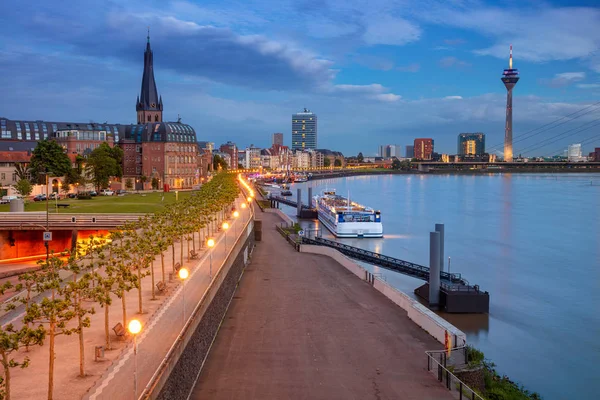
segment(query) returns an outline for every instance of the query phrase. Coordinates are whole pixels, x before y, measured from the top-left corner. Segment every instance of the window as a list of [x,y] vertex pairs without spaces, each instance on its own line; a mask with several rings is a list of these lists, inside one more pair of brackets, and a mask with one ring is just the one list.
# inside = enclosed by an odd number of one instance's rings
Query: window
[[7,179],[6,178],[6,174],[5,173],[1,173],[0,175],[0,179],[3,180]]
[[155,122],[158,122],[159,120],[159,119],[158,115],[155,115]]
[[14,173],[12,175],[12,181],[15,182],[17,181],[17,175],[18,174]]
[[88,130],[92,130],[93,129],[91,124],[87,124],[87,128]]
[[151,117],[149,114],[147,117],[147,121],[150,122],[151,122]]

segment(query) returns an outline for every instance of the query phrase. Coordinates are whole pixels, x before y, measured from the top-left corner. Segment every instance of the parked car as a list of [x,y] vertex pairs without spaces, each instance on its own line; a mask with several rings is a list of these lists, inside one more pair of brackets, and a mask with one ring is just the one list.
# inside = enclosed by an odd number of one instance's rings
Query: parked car
[[74,199],[72,198],[77,198],[77,193],[70,193],[66,196],[69,198]]
[[127,191],[123,189],[120,189],[116,191],[116,194],[119,195],[124,195],[128,192]]
[[94,190],[93,190],[89,192],[89,195],[93,197],[98,195],[98,193]]
[[47,197],[46,194],[41,194],[34,196],[33,199],[34,202],[41,201],[46,201]]
[[59,193],[53,192],[50,195],[50,199],[53,200],[60,200],[61,198]]
[[8,204],[13,200],[15,200],[19,198],[19,196],[13,195],[4,195],[0,200],[0,204]]
[[109,189],[102,189],[100,192],[101,195],[106,196],[111,196],[115,194],[115,192]]

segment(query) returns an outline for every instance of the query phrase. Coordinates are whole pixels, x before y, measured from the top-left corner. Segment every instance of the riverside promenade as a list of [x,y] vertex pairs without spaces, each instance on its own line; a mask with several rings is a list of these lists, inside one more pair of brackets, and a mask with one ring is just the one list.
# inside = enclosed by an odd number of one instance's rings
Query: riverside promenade
[[328,256],[296,252],[274,228],[281,220],[278,215],[269,212],[259,213],[258,218],[262,218],[263,237],[254,252],[251,264],[247,267],[190,399],[409,399],[422,400],[453,399],[452,395],[427,371],[425,351],[443,347],[438,342],[409,319],[405,311]]

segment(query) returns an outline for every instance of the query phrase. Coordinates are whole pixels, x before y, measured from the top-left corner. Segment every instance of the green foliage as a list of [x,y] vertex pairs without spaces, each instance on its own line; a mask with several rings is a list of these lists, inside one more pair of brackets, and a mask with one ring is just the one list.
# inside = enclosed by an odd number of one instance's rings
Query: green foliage
[[32,178],[34,182],[45,182],[45,179],[41,179],[40,173],[48,172],[52,176],[61,177],[69,173],[71,167],[71,163],[64,149],[55,141],[46,139],[39,142],[35,149],[33,150],[29,165]]
[[473,367],[481,365],[484,361],[484,353],[477,349],[473,347],[468,345],[467,348],[467,359],[469,367]]
[[324,160],[323,166],[326,167],[330,167],[331,165],[331,159],[329,157],[325,157]]
[[91,152],[88,158],[88,162],[86,166],[86,170],[98,191],[99,189],[108,187],[109,183],[111,177],[118,177],[122,176],[122,172],[121,163],[123,152],[117,145],[113,149],[105,142]]
[[92,196],[88,193],[90,192],[82,192],[77,194],[77,199],[80,200],[91,200],[92,198]]
[[225,170],[228,168],[227,164],[224,159],[220,156],[218,155],[214,155],[213,160],[214,170],[217,171],[221,170]]
[[33,189],[33,187],[31,183],[28,179],[20,179],[15,186],[15,190],[22,196],[26,198],[30,195]]
[[341,167],[342,165],[342,163],[340,159],[338,158],[336,158],[334,162],[334,167]]
[[125,181],[125,185],[126,189],[131,190],[133,189],[133,182],[132,178],[127,178]]
[[157,190],[159,189],[159,179],[157,177],[153,177],[151,181],[151,183],[152,189]]
[[357,161],[360,163],[364,162],[364,157],[362,153],[363,152],[359,152],[357,156]]

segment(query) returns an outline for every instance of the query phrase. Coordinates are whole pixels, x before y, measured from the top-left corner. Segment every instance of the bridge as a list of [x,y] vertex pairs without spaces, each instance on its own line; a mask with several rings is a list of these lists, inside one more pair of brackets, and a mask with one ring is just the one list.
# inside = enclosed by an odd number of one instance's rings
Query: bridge
[[[478,285],[472,285],[458,273],[452,273],[440,271],[440,303],[444,311],[460,313],[469,312],[485,313],[489,312],[489,293],[481,291]],[[319,237],[311,238],[301,237],[302,244],[325,246],[335,249],[347,256],[385,269],[429,282],[430,271],[429,267],[395,258]],[[428,301],[429,291],[429,284],[428,282],[415,290],[415,294]]]
[[0,214],[0,230],[45,230],[48,221],[49,230],[74,230],[105,229],[103,230],[114,229],[128,222],[136,221],[146,214],[105,214],[101,213],[97,214],[48,214],[48,220],[45,212],[7,212]]

